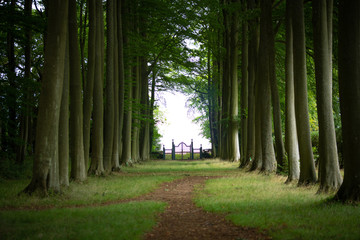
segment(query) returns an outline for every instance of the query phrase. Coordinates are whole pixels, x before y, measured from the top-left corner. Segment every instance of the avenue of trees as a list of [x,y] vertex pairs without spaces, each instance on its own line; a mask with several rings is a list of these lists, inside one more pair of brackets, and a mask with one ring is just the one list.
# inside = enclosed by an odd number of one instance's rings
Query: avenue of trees
[[[189,106],[203,113],[196,121],[203,127],[203,135],[211,140],[213,157],[239,162],[240,168],[267,173],[284,172],[288,174],[287,182],[296,181],[300,185],[319,183],[319,192],[337,191],[335,198],[342,201],[360,201],[360,148],[359,137],[360,73],[358,69],[360,50],[359,1],[315,0],[180,0],[176,1],[158,0],[59,0],[44,1],[28,0],[0,0],[1,31],[0,36],[0,87],[0,147],[2,164],[12,162],[22,166],[28,159],[33,160],[32,180],[23,192],[46,194],[50,191],[58,192],[72,181],[84,181],[88,175],[102,175],[121,170],[121,165],[129,165],[148,160],[158,137],[155,118],[158,92],[169,90],[181,91],[189,96]],[[344,166],[344,181],[340,171]]]

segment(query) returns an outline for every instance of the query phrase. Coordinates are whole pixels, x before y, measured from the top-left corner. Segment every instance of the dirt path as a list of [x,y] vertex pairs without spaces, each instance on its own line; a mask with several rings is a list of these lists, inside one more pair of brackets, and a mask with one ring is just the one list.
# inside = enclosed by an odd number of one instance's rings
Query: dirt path
[[203,186],[206,180],[211,177],[195,176],[190,176],[168,183],[163,184],[160,188],[151,193],[136,199],[137,200],[154,200],[167,202],[168,206],[164,213],[160,214],[159,218],[159,222],[153,229],[153,230],[145,235],[143,239],[150,240],[154,239],[161,240],[174,240],[178,239],[185,240],[196,239],[201,240],[206,239],[213,240],[244,239],[270,239],[269,237],[253,228],[247,228],[236,226],[229,221],[225,220],[224,216],[207,212],[195,206],[193,201],[194,193],[194,187],[199,185]]

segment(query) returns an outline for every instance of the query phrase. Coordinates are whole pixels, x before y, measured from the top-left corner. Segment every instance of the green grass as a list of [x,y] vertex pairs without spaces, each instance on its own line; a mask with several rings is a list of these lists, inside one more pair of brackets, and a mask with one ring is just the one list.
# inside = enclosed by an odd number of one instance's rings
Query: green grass
[[320,194],[316,194],[318,186],[300,188],[295,185],[284,185],[285,178],[277,176],[267,176],[256,174],[240,172],[235,177],[210,180],[203,191],[198,192],[196,203],[207,210],[222,213],[226,213],[228,218],[236,224],[251,227],[255,227],[266,230],[275,239],[360,239],[360,208],[355,206],[344,205],[327,201],[332,195]]
[[156,224],[155,217],[157,213],[164,210],[166,204],[157,202],[145,201],[147,202],[135,202],[99,207],[86,208],[64,209],[55,209],[40,211],[0,211],[0,238],[3,239],[125,239],[141,239],[144,233],[150,230]]
[[[51,209],[38,211],[26,210],[0,210],[0,239],[119,239],[138,239],[155,224],[155,215],[164,209],[164,203],[148,202],[135,202],[98,207],[90,206],[94,204],[132,198],[146,193],[155,189],[163,182],[169,181],[190,175],[215,176],[222,176],[222,178],[209,180],[203,190],[197,190],[196,204],[210,211],[226,214],[228,219],[241,226],[256,227],[267,232],[275,239],[360,239],[360,207],[328,202],[332,195],[327,194],[316,194],[318,186],[300,188],[293,184],[284,184],[286,178],[281,176],[247,173],[237,168],[238,164],[216,160],[180,161],[157,160],[138,164],[133,167],[123,167],[121,173],[103,177],[89,177],[85,183],[73,183],[60,194],[51,195],[47,198],[29,197],[24,195],[16,196],[29,182],[29,180],[0,180],[0,208],[37,207],[55,207]],[[82,208],[62,208],[76,205],[87,206]]]
[[72,182],[69,188],[65,188],[61,194],[51,194],[48,198],[43,198],[36,196],[28,196],[23,194],[18,197],[18,193],[24,189],[30,181],[28,180],[4,180],[0,181],[0,208],[9,207],[29,207],[48,206],[59,207],[77,205],[88,205],[130,198],[142,195],[155,189],[163,182],[171,181],[176,178],[173,176],[141,175],[131,176],[120,174],[115,174],[104,177],[90,177],[83,183]]
[[225,175],[232,174],[238,172],[237,165],[238,167],[238,163],[233,163],[224,161],[216,160],[181,160],[177,161],[171,160],[158,160],[154,161],[150,161],[140,165],[136,165],[133,167],[128,167],[121,169],[125,172],[132,173],[152,173],[156,174],[177,175],[185,174],[198,175]]

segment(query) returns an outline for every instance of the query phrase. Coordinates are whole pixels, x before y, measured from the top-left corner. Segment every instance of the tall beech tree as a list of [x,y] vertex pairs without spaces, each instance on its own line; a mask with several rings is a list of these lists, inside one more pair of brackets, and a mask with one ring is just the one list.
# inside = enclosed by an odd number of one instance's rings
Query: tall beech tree
[[259,61],[258,72],[259,103],[256,107],[260,109],[261,127],[261,135],[262,157],[262,164],[261,171],[267,172],[271,172],[276,171],[276,164],[275,155],[272,137],[272,130],[271,107],[271,89],[270,84],[271,72],[270,68],[271,54],[270,46],[269,42],[271,42],[270,38],[273,37],[272,30],[272,13],[271,15],[272,7],[272,0],[261,0],[260,3],[261,8],[260,27],[260,39],[258,61]]
[[[248,22],[245,18],[242,22],[241,51],[241,81],[241,165],[246,165],[247,151],[247,147],[248,125],[248,93],[249,89],[248,88],[248,54],[249,50],[248,31]],[[247,10],[247,5],[246,0],[242,0],[242,10],[245,14]]]
[[84,152],[85,166],[89,166],[90,146],[91,119],[91,117],[93,106],[93,98],[95,75],[95,63],[96,61],[95,56],[97,19],[96,16],[96,0],[88,0],[89,22],[88,45],[88,61],[87,70],[86,83],[84,89],[83,108],[83,129],[84,135],[83,139],[84,143]]
[[337,148],[334,123],[332,101],[332,47],[332,18],[327,17],[332,14],[332,0],[315,0],[312,2],[313,6],[313,18],[314,40],[315,68],[317,99],[317,103],[319,127],[319,173],[320,191],[326,192],[330,190],[335,190],[339,188],[342,182],[342,178],[340,173]]
[[304,17],[304,8],[302,0],[293,0],[292,7],[293,47],[294,75],[295,103],[295,110],[297,130],[299,146],[300,160],[300,171],[299,184],[303,185],[315,183],[317,179],[316,174],[310,134],[309,112],[308,109],[307,83],[306,64],[305,38]]
[[83,130],[83,114],[82,89],[81,66],[80,54],[79,50],[78,39],[77,14],[76,0],[69,0],[69,51],[70,73],[70,146],[71,168],[71,178],[75,180],[84,181],[86,178],[86,171],[84,155]]
[[345,202],[360,202],[360,150],[359,146],[360,132],[360,125],[358,124],[360,120],[360,113],[358,110],[360,106],[360,71],[359,67],[360,61],[360,30],[359,26],[360,20],[360,15],[358,14],[360,10],[360,1],[355,1],[345,0],[340,2],[339,17],[339,77],[340,97],[341,115],[343,136],[344,170],[344,180],[339,190],[336,194],[335,199]]
[[110,172],[112,168],[111,160],[112,156],[113,145],[114,137],[114,106],[114,81],[115,72],[114,59],[115,32],[114,25],[114,0],[107,0],[106,10],[107,14],[107,37],[106,60],[106,73],[105,96],[105,100],[104,133],[104,168],[106,172]]
[[37,122],[35,154],[34,158],[33,173],[32,179],[30,183],[24,190],[24,192],[31,194],[37,191],[46,196],[49,190],[56,191],[60,190],[58,167],[58,140],[59,120],[62,90],[64,75],[64,62],[65,55],[67,34],[68,18],[68,0],[54,0],[48,2],[48,18],[45,56],[43,79],[42,83]]
[[286,45],[285,68],[285,79],[286,85],[285,92],[285,145],[288,156],[288,175],[287,182],[296,181],[299,179],[300,172],[299,165],[299,150],[296,125],[295,106],[294,72],[293,45],[292,18],[291,12],[292,10],[292,1],[288,0],[286,3],[286,14],[285,19],[286,23]]
[[89,171],[90,174],[101,175],[104,173],[103,158],[103,149],[104,145],[103,134],[104,117],[103,94],[103,81],[104,49],[103,44],[104,46],[103,30],[104,26],[103,17],[103,9],[102,0],[96,0],[95,8],[96,6],[96,26],[95,49],[95,59],[94,82],[93,101],[94,99],[93,108],[93,132],[91,142],[92,149],[91,156],[91,163]]
[[70,78],[69,70],[70,66],[69,65],[69,40],[67,37],[66,46],[65,60],[64,73],[64,77],[62,89],[61,106],[60,110],[59,135],[59,180],[61,186],[69,186],[69,159],[70,155],[69,153],[70,149],[69,142],[69,88],[69,76]]
[[[258,47],[258,43],[259,35],[257,18],[249,20],[249,34],[248,57],[248,100],[247,123],[247,145],[246,156],[245,161],[240,165],[243,167],[247,166],[251,161],[255,159],[255,95],[256,67]],[[256,7],[254,0],[248,0],[248,7],[250,11]]]
[[126,60],[126,64],[124,64],[125,80],[124,89],[124,118],[122,136],[122,151],[120,163],[125,164],[131,164],[132,160],[131,155],[132,123],[132,103],[133,93],[132,73],[130,53],[130,48],[128,47],[129,43],[129,35],[131,30],[130,27],[130,20],[129,16],[131,15],[129,11],[129,0],[124,0],[123,3],[122,15],[123,17],[123,41],[124,47],[127,51],[124,51],[124,57]]

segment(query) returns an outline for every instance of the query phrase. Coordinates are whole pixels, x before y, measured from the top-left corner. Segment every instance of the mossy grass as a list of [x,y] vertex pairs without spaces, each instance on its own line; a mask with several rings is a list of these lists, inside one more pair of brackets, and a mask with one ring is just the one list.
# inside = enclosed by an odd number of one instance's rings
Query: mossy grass
[[299,187],[295,184],[284,184],[286,177],[275,175],[265,175],[254,173],[247,173],[242,171],[230,177],[209,180],[204,190],[198,191],[196,201],[197,205],[204,208],[209,211],[228,214],[226,217],[238,225],[258,228],[268,232],[275,239],[360,239],[360,206],[355,206],[343,205],[329,200],[333,196],[330,194],[316,194],[318,186]]
[[142,239],[143,234],[154,226],[156,222],[156,213],[164,210],[166,203],[147,201],[145,202],[133,202],[100,207],[82,208],[58,209],[52,209],[40,211],[0,211],[0,233],[1,239],[121,239],[125,240],[132,239]]

